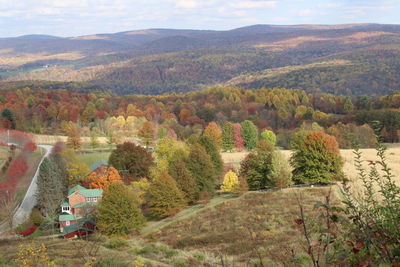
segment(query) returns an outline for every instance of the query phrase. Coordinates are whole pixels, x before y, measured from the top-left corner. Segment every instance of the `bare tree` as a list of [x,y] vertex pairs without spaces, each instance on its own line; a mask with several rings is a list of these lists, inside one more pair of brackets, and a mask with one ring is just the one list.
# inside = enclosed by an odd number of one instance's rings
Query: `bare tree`
[[7,190],[4,195],[0,198],[0,219],[1,221],[5,221],[11,230],[13,227],[13,221],[15,210],[15,194],[12,193]]

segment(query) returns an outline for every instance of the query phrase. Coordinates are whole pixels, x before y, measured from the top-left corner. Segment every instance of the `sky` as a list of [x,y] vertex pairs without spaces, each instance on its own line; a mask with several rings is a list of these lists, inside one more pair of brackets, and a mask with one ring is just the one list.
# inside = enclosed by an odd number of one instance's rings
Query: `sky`
[[328,24],[369,23],[400,24],[400,0],[256,0],[96,0],[0,0],[0,37],[12,37],[30,34],[46,34],[60,36],[78,36],[99,33],[110,33],[142,29],[159,28],[221,30],[227,30],[255,24],[276,24],[281,25],[304,24]]

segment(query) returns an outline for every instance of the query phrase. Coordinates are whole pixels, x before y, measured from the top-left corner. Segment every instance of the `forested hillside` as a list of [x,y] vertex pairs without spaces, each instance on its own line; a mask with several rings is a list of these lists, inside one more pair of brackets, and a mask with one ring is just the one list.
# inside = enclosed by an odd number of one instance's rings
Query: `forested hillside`
[[[227,31],[170,30],[158,29],[64,38],[49,36],[30,36],[0,39],[0,80],[7,81],[34,80],[68,82],[84,82],[84,86],[77,91],[111,91],[117,94],[156,94],[193,91],[216,85],[232,85],[253,89],[271,87],[306,90],[311,93],[324,93],[354,95],[370,94],[383,95],[399,89],[400,74],[400,25],[363,24],[326,26],[314,25],[282,26],[258,25]],[[74,89],[67,85],[67,90]]]
[[337,96],[330,94],[311,94],[301,90],[275,89],[267,89],[247,90],[234,87],[220,87],[195,92],[157,96],[136,95],[116,96],[105,94],[85,94],[62,90],[34,90],[27,88],[20,90],[0,89],[0,118],[2,127],[43,134],[70,134],[72,129],[84,136],[106,136],[116,140],[125,137],[140,136],[150,143],[165,135],[172,135],[184,141],[192,136],[201,133],[209,123],[216,122],[222,129],[226,122],[235,123],[250,121],[260,130],[270,129],[278,134],[278,143],[283,147],[288,147],[291,134],[300,127],[323,127],[338,139],[341,147],[350,147],[354,138],[368,147],[374,143],[371,139],[374,135],[372,128],[377,128],[376,122],[379,122],[379,130],[387,142],[398,142],[400,137],[400,94],[394,94],[378,97],[361,96],[357,97]]

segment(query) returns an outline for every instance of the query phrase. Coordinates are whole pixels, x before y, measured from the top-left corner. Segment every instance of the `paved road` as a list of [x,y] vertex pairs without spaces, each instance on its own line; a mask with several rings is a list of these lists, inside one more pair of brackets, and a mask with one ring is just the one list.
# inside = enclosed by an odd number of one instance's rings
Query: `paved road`
[[[29,187],[24,198],[15,213],[13,221],[13,227],[16,227],[24,222],[28,219],[33,208],[36,204],[36,200],[35,196],[37,189],[37,179],[39,172],[40,166],[44,159],[44,158],[48,157],[52,150],[53,146],[49,145],[39,145],[37,146],[47,150],[41,161],[37,169]],[[8,227],[7,223],[3,223],[0,227],[0,233],[6,231]]]

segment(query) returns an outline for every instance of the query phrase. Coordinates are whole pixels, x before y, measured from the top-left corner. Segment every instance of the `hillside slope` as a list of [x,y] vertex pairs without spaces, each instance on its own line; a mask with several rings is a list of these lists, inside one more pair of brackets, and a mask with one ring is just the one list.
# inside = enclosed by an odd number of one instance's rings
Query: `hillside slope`
[[[134,93],[155,94],[192,91],[217,84],[235,84],[246,88],[281,87],[303,89],[312,92],[327,92],[339,94],[384,94],[400,88],[400,25],[360,24],[349,25],[297,25],[291,26],[257,25],[226,31],[177,30],[167,29],[155,29],[65,38],[57,38],[52,36],[34,35],[16,38],[0,38],[0,80],[7,81],[30,80],[71,81],[88,83],[103,90],[111,90],[119,94],[130,94]],[[341,65],[335,64],[330,65],[326,62],[347,62]],[[271,72],[275,75],[264,75]]]

